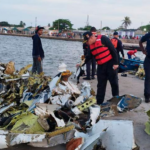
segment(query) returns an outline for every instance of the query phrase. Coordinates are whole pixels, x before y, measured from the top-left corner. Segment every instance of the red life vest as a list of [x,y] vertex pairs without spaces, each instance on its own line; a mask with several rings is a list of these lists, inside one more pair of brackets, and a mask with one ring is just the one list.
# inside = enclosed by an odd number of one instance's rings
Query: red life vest
[[103,46],[101,40],[102,35],[98,35],[97,38],[96,42],[94,44],[90,45],[90,49],[92,54],[95,58],[98,65],[101,65],[107,62],[112,59],[112,55],[110,53],[110,49],[109,51],[108,47]]
[[115,48],[117,48],[118,42],[118,40],[114,38],[112,39],[111,40],[111,41]]

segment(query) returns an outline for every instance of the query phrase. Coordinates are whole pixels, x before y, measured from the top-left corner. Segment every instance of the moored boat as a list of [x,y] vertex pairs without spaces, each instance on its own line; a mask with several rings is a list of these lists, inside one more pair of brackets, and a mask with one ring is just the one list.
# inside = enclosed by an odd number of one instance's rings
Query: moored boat
[[139,59],[126,59],[120,58],[119,71],[120,72],[122,72],[130,70],[138,70],[138,69],[141,63],[142,65],[143,63],[144,62]]

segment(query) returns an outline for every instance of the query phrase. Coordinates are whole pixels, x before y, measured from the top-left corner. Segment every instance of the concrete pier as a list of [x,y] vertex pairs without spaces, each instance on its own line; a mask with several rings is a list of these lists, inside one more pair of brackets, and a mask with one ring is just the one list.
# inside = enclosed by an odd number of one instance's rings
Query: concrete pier
[[[144,130],[145,128],[145,122],[148,121],[148,117],[146,113],[145,112],[149,110],[150,110],[150,103],[145,103],[144,100],[144,80],[139,79],[132,75],[128,75],[127,77],[122,77],[120,73],[119,76],[119,85],[120,95],[128,94],[132,94],[138,97],[139,97],[143,98],[143,102],[142,103],[137,109],[124,113],[120,114],[117,116],[105,118],[102,119],[115,120],[129,120],[133,121],[134,126],[134,130],[135,140],[136,144],[140,147],[140,150],[149,150],[150,148],[150,136],[146,134]],[[108,82],[106,92],[105,101],[109,100],[112,97],[110,84]],[[92,87],[96,92],[97,88],[97,80],[95,79],[96,80],[91,80],[90,83]],[[82,80],[81,81],[82,83]]]

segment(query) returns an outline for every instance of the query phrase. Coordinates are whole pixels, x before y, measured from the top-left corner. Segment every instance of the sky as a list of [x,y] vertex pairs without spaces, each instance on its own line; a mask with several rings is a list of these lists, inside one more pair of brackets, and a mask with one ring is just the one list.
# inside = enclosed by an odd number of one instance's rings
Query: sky
[[27,26],[35,26],[35,19],[37,16],[37,25],[47,26],[49,22],[52,26],[53,21],[60,19],[69,19],[73,25],[73,28],[85,27],[87,20],[87,15],[89,15],[89,24],[96,27],[97,29],[101,28],[101,21],[102,23],[102,27],[108,26],[112,29],[116,29],[121,25],[124,18],[126,16],[130,17],[132,23],[129,28],[137,28],[142,25],[150,24],[150,0],[0,0],[0,21],[6,21],[12,24],[19,24],[21,20],[26,23]]

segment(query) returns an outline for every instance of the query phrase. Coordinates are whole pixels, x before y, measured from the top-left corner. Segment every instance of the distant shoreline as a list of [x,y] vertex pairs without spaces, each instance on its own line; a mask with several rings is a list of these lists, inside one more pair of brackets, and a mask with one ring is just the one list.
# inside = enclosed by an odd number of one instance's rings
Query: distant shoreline
[[[125,39],[120,39],[122,40],[124,49],[126,49],[131,50],[129,49],[133,50],[131,49],[138,49],[136,50],[141,51],[138,42],[139,44],[139,40]],[[41,38],[48,39],[59,40],[72,41],[83,42],[83,39],[79,39],[73,38],[74,39],[70,38],[56,37],[42,36],[41,37]],[[0,35],[11,36],[15,36],[28,37],[32,37],[33,35],[18,34],[10,34],[0,33]]]
[[[60,37],[55,37],[45,36],[41,36],[41,38],[48,39],[62,40],[69,41],[76,41],[83,42],[83,39],[76,39],[72,38],[74,39]],[[2,33],[0,33],[0,35],[11,36],[15,36],[28,37],[32,37],[33,35],[17,34],[10,34],[6,33],[8,34]]]

